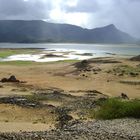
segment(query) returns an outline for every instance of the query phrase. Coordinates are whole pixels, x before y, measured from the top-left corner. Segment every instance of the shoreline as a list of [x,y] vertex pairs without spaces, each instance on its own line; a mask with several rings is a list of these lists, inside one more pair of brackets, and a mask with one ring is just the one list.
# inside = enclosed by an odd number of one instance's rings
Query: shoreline
[[[107,51],[99,52],[94,51],[96,52],[91,52],[88,50],[81,50],[67,49],[55,48],[49,49],[43,48],[45,49],[39,48],[20,48],[21,49],[17,48],[15,49],[13,48],[0,48],[1,52],[0,53],[0,62],[24,61],[31,62],[29,61],[38,62],[54,62],[70,60],[79,60],[102,58],[108,57],[121,58],[128,58],[132,57],[137,55],[127,54],[119,54]],[[22,49],[22,53],[21,51]]]

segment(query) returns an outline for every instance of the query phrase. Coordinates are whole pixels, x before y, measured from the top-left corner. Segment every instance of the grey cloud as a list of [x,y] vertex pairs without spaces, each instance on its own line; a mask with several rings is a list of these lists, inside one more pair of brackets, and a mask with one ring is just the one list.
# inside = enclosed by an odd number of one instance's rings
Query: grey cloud
[[114,24],[120,29],[123,31],[130,33],[132,35],[140,38],[140,20],[139,16],[140,10],[140,0],[106,0],[109,2],[100,6],[101,10],[95,13],[93,13],[93,15],[95,14],[96,18],[91,19],[89,23],[89,24],[92,29],[93,25],[92,27],[93,23],[95,27],[103,26],[109,24],[113,23]]
[[24,1],[18,0],[9,0],[11,1],[7,0],[0,0],[0,13],[7,16],[10,15],[18,15],[20,13],[21,14],[23,12],[27,12],[25,10],[25,6],[23,2]]
[[72,6],[73,5],[69,5],[66,3],[74,0],[29,0],[25,2],[24,0],[0,0],[0,19],[25,19],[29,20],[36,19],[49,19],[49,21],[54,21],[54,19],[52,20],[49,14],[55,7],[56,5],[62,12],[69,13],[76,13],[76,12],[80,13],[85,13],[89,14],[90,17],[87,23],[88,23],[85,27],[89,28],[93,28],[106,25],[109,24],[114,24],[119,28],[122,30],[140,38],[140,20],[139,16],[140,10],[140,0],[77,0],[77,4]]
[[27,1],[21,0],[0,0],[0,19],[41,19],[45,17],[46,19],[48,16],[48,12],[51,8],[51,6],[49,2],[48,1],[32,0]]

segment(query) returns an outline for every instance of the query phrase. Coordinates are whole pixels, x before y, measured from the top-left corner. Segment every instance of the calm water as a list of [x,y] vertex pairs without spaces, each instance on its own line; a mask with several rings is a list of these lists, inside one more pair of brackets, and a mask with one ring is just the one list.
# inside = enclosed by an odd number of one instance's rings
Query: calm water
[[[140,45],[128,44],[130,45],[124,44],[115,45],[107,44],[38,44],[40,43],[34,44],[23,44],[5,43],[0,43],[0,48],[39,48],[43,50],[44,51],[53,51],[58,53],[59,52],[73,52],[75,53],[71,53],[68,57],[72,59],[86,59],[86,57],[83,56],[83,58],[77,55],[78,54],[88,53],[92,53],[94,55],[91,57],[98,57],[111,56],[111,55],[123,57],[129,57],[137,55],[140,55]],[[11,57],[7,60],[29,60],[30,57],[32,59],[30,60],[39,59],[39,56],[18,56],[14,57]],[[48,58],[50,59],[43,60],[46,61],[52,61],[52,58]],[[53,60],[57,60],[59,58],[57,58]],[[62,58],[58,60],[63,60],[63,58]],[[91,56],[90,57],[88,56],[87,58],[90,58]],[[42,59],[38,60],[41,61],[42,61]],[[117,55],[114,55],[115,53]]]
[[0,48],[39,48],[58,50],[68,50],[68,51],[72,50],[76,50],[84,52],[97,53],[112,53],[126,55],[136,55],[140,54],[140,45],[128,44],[130,45],[122,44],[118,45],[98,44],[22,44],[6,43],[0,43]]

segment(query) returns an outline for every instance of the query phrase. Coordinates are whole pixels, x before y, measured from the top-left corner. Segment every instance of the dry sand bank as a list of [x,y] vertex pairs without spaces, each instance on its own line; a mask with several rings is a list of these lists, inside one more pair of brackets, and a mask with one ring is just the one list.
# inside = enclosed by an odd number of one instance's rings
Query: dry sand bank
[[[62,94],[55,96],[51,93],[49,97],[47,94],[47,99],[48,100],[40,102],[44,105],[49,105],[49,107],[33,108],[28,108],[11,104],[0,104],[0,131],[10,131],[8,132],[14,131],[16,132],[20,130],[25,131],[27,127],[27,131],[42,131],[47,130],[54,125],[56,114],[52,112],[53,108],[66,105],[67,106],[69,102],[79,101],[87,99],[87,93],[93,93],[96,91],[100,92],[93,98],[109,96],[120,96],[121,93],[125,93],[131,98],[140,98],[140,83],[139,85],[140,77],[140,62],[133,62],[127,59],[117,58],[99,58],[97,59],[92,59],[87,61],[77,62],[64,62],[42,63],[40,64],[36,63],[32,63],[29,65],[22,65],[0,64],[0,79],[14,75],[20,80],[26,83],[0,83],[0,97],[19,96],[31,95],[34,93],[41,93],[40,96],[44,95],[42,94],[48,90],[55,90],[62,91]],[[72,112],[73,117],[77,118],[77,112]],[[50,100],[48,98],[52,98],[54,96],[54,98]]]

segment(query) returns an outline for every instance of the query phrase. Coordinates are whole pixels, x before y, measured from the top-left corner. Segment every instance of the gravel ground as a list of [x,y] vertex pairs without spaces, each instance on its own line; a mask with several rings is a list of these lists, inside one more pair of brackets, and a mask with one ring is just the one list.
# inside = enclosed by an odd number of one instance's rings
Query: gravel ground
[[66,126],[68,127],[62,130],[54,130],[47,132],[22,132],[17,134],[15,133],[1,133],[0,136],[0,140],[140,140],[140,119],[115,119],[117,120],[96,121],[92,122],[80,123],[75,123],[72,125]]

